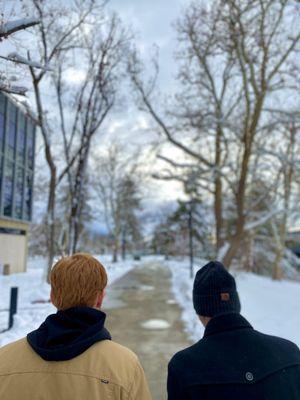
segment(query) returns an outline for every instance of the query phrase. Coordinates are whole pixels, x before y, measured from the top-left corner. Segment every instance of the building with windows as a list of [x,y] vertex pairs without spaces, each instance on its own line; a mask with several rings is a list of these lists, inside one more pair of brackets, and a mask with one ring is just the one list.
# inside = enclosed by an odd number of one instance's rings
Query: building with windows
[[15,101],[10,97],[0,92],[0,267],[9,263],[11,272],[23,272],[26,268],[28,228],[32,213],[32,201],[34,169],[35,129],[35,123]]

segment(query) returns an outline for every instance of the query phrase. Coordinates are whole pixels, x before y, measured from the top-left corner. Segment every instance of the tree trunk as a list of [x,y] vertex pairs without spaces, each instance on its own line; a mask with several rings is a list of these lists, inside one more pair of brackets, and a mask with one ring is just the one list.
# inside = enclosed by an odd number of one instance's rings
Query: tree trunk
[[245,239],[245,252],[244,269],[249,272],[252,272],[254,268],[253,249],[253,235],[250,231],[249,233]]
[[281,267],[281,263],[284,256],[286,239],[287,233],[287,224],[290,206],[291,192],[292,185],[295,165],[294,163],[295,145],[297,130],[294,125],[290,129],[290,140],[287,151],[288,162],[285,163],[284,168],[283,178],[284,190],[284,211],[279,229],[279,239],[276,248],[276,255],[273,270],[273,279],[277,280],[281,280],[283,276],[283,272]]
[[218,251],[222,248],[223,244],[223,227],[222,196],[222,182],[220,177],[217,177],[215,181],[215,188],[214,203],[215,221],[216,243],[216,254],[218,254]]
[[118,262],[118,257],[119,245],[119,241],[118,237],[115,237],[113,249],[113,257],[112,262],[114,263]]
[[233,259],[236,255],[240,247],[242,240],[243,227],[238,227],[236,234],[235,234],[230,243],[230,244],[229,248],[224,257],[223,260],[224,265],[229,269],[231,265]]
[[221,168],[221,145],[222,131],[221,127],[218,127],[216,135],[215,156],[215,163],[216,169],[215,178],[214,205],[215,221],[216,243],[216,255],[223,245],[223,210],[222,187],[222,182],[219,169]]
[[125,229],[123,229],[122,234],[122,260],[124,261],[126,258],[126,234]]
[[245,126],[243,138],[244,149],[240,175],[238,184],[238,188],[236,197],[237,213],[236,232],[232,239],[231,243],[223,261],[225,265],[229,268],[238,250],[241,243],[245,224],[245,201],[246,187],[249,170],[249,165],[252,152],[252,148],[256,133],[257,128],[261,115],[264,99],[264,92],[257,99],[249,127]]
[[[76,171],[75,181],[74,186],[70,191],[71,195],[71,210],[70,215],[69,238],[70,236],[69,252],[73,254],[76,253],[79,236],[80,219],[82,210],[83,184],[85,173],[85,169],[89,152],[89,141],[84,147],[82,144],[82,148],[80,152],[78,164]],[[87,140],[88,135],[83,136],[83,140]]]
[[281,266],[281,262],[283,258],[283,249],[281,246],[277,246],[276,249],[276,255],[273,270],[273,274],[272,276],[274,280],[281,280],[283,276],[283,274]]
[[45,156],[50,172],[50,181],[48,191],[47,218],[47,243],[48,257],[47,280],[48,284],[50,280],[50,272],[52,267],[55,254],[55,202],[56,198],[57,170],[52,156],[51,149],[49,142],[49,136],[44,119],[44,112],[41,99],[39,83],[41,79],[37,79],[31,67],[30,70],[33,82],[34,91],[37,109],[38,117],[39,124],[44,142],[45,150]]
[[56,168],[51,169],[51,176],[50,181],[48,198],[47,215],[47,235],[48,259],[47,278],[47,282],[50,283],[50,274],[54,259],[55,253],[55,208],[56,186]]

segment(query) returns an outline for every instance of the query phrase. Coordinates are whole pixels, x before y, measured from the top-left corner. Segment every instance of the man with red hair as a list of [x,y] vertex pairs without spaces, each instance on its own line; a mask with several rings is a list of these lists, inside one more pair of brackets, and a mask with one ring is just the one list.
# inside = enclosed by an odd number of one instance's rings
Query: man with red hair
[[105,269],[100,262],[88,254],[79,253],[72,256],[63,258],[55,264],[51,272],[51,301],[57,307],[58,313],[48,316],[40,327],[23,338],[0,349],[0,400],[13,400],[17,399],[28,400],[40,399],[49,400],[65,399],[80,400],[86,399],[93,400],[152,400],[143,370],[136,355],[128,349],[112,341],[109,333],[104,325],[106,315],[100,310],[105,293],[107,282],[107,275]]

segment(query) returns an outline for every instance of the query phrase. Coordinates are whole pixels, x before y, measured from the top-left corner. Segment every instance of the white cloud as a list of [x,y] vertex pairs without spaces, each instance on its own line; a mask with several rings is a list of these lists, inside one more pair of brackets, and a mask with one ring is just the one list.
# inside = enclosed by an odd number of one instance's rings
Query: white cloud
[[71,67],[72,68],[68,68],[65,72],[65,78],[68,83],[76,84],[80,84],[85,78],[86,77],[86,73],[84,70],[78,69]]

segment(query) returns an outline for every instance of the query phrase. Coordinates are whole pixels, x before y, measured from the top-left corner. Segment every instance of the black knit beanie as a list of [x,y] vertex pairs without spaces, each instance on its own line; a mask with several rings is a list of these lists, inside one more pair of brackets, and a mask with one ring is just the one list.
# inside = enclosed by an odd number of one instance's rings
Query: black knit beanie
[[241,308],[239,297],[236,288],[236,283],[234,278],[225,268],[222,263],[215,261],[211,261],[199,270],[196,275],[194,282],[193,293],[193,302],[196,313],[202,316],[210,317],[229,312],[240,312]]

